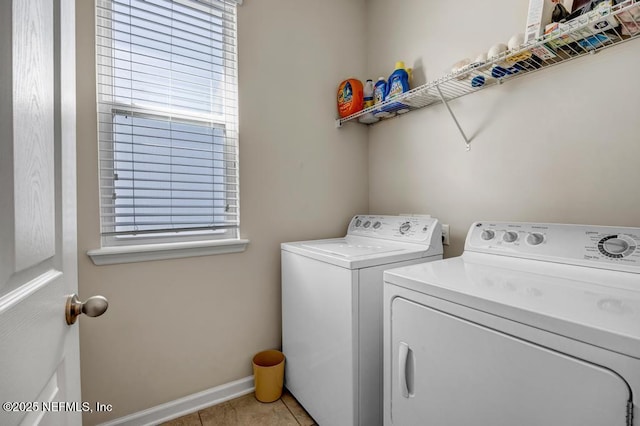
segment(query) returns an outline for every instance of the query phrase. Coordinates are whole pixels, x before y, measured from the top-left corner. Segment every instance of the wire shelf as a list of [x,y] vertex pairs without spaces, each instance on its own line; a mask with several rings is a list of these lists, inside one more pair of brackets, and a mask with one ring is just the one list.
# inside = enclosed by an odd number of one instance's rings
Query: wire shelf
[[[348,122],[356,121],[365,115],[368,121],[390,119],[395,115],[441,103],[445,104],[462,134],[469,150],[469,142],[448,104],[452,100],[484,89],[499,84],[584,56],[592,54],[609,47],[640,37],[640,0],[626,0],[614,6],[599,7],[568,22],[560,24],[556,30],[534,41],[523,45],[518,50],[509,50],[480,63],[475,63],[417,87],[405,93],[349,116],[336,120],[336,128]],[[370,121],[364,124],[376,124]]]

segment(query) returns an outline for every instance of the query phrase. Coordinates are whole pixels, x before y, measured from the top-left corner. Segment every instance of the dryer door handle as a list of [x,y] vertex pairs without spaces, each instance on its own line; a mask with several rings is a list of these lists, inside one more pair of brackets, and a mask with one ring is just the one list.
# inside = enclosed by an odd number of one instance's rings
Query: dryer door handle
[[414,368],[413,352],[408,344],[404,342],[399,342],[398,361],[398,372],[400,391],[403,397],[408,398],[414,396],[413,387],[414,382],[413,378]]

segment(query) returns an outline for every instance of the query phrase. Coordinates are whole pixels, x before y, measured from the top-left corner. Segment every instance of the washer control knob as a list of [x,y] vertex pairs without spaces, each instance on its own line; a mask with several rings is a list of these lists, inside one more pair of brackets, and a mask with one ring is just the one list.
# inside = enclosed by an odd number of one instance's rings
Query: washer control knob
[[506,242],[510,243],[515,242],[518,238],[518,233],[513,231],[507,231],[503,236],[503,240]]
[[481,235],[481,238],[486,241],[491,240],[495,237],[495,231],[487,229],[485,231],[484,229]]
[[629,243],[623,239],[617,238],[612,238],[603,242],[603,247],[605,251],[611,254],[621,254],[629,249]]
[[357,219],[355,223],[356,228],[357,227],[360,227],[362,225],[362,221],[359,219]]
[[364,228],[369,228],[371,226],[371,222],[368,220],[364,223],[363,227],[364,225]]
[[404,222],[404,223],[400,225],[399,230],[400,233],[403,234],[407,233],[411,228],[411,223],[409,222]]
[[381,223],[380,221],[376,221],[373,225],[374,230],[375,229],[379,229],[381,227]]
[[541,244],[544,240],[544,235],[539,233],[530,233],[527,237],[527,243],[534,246],[537,245]]

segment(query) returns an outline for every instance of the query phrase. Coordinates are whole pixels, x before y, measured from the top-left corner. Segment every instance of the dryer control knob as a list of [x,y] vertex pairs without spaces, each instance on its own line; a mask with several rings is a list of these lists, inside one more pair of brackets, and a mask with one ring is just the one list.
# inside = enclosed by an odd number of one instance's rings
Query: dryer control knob
[[405,222],[399,226],[399,231],[401,234],[405,234],[407,232],[411,229],[411,223],[409,222]]
[[492,230],[487,230],[484,230],[481,235],[481,238],[486,241],[491,240],[495,237],[495,232]]
[[368,220],[364,223],[363,227],[364,225],[364,228],[369,228],[371,226],[371,222]]
[[375,229],[379,229],[381,227],[381,223],[380,221],[376,221],[373,225],[374,230]]
[[527,243],[531,245],[537,245],[541,244],[544,240],[544,235],[539,233],[530,233],[527,237]]
[[605,251],[611,254],[615,255],[622,254],[629,249],[629,243],[623,239],[617,238],[611,238],[604,242],[603,244]]
[[503,239],[504,241],[509,243],[514,242],[518,239],[518,233],[513,231],[508,231],[504,234]]

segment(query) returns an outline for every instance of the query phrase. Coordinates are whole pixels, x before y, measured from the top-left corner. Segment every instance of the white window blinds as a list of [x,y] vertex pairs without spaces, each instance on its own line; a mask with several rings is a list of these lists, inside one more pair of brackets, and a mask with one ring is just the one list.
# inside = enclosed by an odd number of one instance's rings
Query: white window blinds
[[208,238],[238,238],[238,148],[236,6],[236,0],[96,0],[96,38],[101,216],[103,241],[114,244],[154,234],[163,236],[205,234]]

